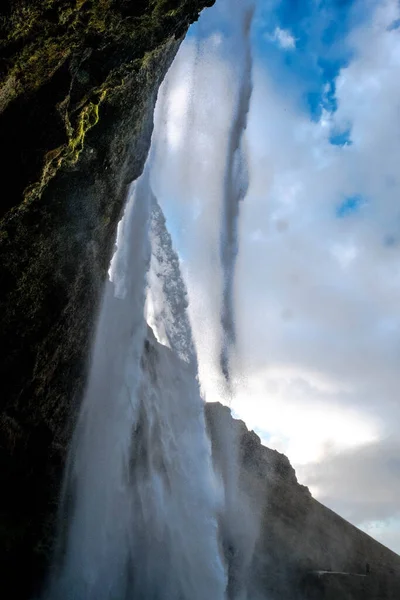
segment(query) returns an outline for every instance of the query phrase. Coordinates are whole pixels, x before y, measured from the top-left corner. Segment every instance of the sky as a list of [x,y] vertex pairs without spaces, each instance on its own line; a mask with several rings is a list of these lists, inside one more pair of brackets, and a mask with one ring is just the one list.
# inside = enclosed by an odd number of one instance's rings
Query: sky
[[206,399],[229,402],[235,414],[259,434],[265,444],[287,454],[301,483],[309,486],[313,496],[394,550],[400,552],[400,244],[400,5],[396,0],[256,0],[251,37],[253,87],[245,139],[249,188],[240,206],[238,222],[239,239],[234,291],[237,336],[234,362],[235,382],[233,393],[227,394],[218,367],[222,291],[218,241],[221,233],[221,202],[227,143],[243,71],[246,40],[242,30],[243,13],[252,0],[218,0],[191,29],[160,92],[155,118],[152,185],[166,216],[188,285],[190,314],[199,360],[200,381]]

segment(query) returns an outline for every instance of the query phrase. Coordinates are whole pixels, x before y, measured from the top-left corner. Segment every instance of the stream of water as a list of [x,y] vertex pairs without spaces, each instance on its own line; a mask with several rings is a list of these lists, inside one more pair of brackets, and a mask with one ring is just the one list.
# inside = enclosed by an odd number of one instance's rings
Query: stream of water
[[[115,252],[111,261],[92,351],[91,367],[85,396],[71,448],[65,480],[61,510],[59,543],[48,594],[50,600],[217,600],[246,597],[243,586],[229,587],[225,535],[235,547],[235,528],[229,526],[239,514],[234,506],[237,475],[234,441],[221,434],[221,444],[226,448],[222,474],[214,472],[198,378],[196,347],[187,310],[189,297],[165,218],[153,190],[152,181],[160,182],[162,143],[171,124],[157,117],[151,152],[142,176],[132,185],[117,235]],[[231,384],[231,357],[235,343],[234,294],[235,263],[238,250],[237,224],[240,203],[247,191],[245,139],[246,119],[250,101],[252,64],[249,37],[252,15],[251,3],[221,1],[219,10],[230,8],[234,34],[220,37],[227,53],[239,39],[239,55],[235,68],[228,77],[231,87],[230,111],[216,141],[221,157],[222,168],[213,178],[218,179],[215,214],[220,214],[218,239],[214,245],[214,253],[219,256],[219,279],[220,301],[214,306],[220,322],[217,346],[221,371],[229,388]],[[196,134],[193,116],[189,106],[186,124],[181,133],[186,139],[177,158],[186,177],[188,203],[192,188],[190,179],[196,168],[190,161],[190,145]],[[196,69],[204,69],[206,39],[198,39],[189,85],[192,99],[199,91]],[[173,66],[160,91],[156,115],[168,114],[175,75]]]

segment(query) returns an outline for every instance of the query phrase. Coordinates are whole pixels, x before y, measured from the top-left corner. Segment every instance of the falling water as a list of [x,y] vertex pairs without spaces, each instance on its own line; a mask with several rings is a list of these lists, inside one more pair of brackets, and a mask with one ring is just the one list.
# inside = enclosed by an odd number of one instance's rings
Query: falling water
[[146,330],[143,314],[145,279],[150,250],[148,240],[149,204],[148,169],[132,189],[118,237],[118,250],[112,264],[115,274],[115,284],[107,281],[93,350],[92,363],[87,389],[72,446],[65,486],[64,500],[68,529],[63,545],[62,565],[58,565],[52,581],[50,598],[67,598],[108,600],[125,597],[127,581],[124,572],[130,559],[129,530],[131,515],[130,472],[129,468],[132,430],[137,419],[139,386],[141,377],[140,363]]
[[171,349],[160,348],[143,317],[145,301],[145,279],[150,259],[150,238],[154,245],[154,256],[159,261],[174,258],[162,227],[162,217],[149,187],[147,169],[133,188],[119,230],[117,251],[113,258],[97,331],[89,383],[74,441],[67,482],[66,499],[69,527],[64,544],[64,556],[54,575],[49,596],[53,599],[100,600],[118,600],[129,598],[152,600],[206,600],[210,597],[223,600],[226,583],[219,547],[216,516],[218,498],[211,464],[210,445],[206,434],[202,400],[200,396],[193,361],[183,362],[178,352],[191,348],[190,337],[184,345],[180,335],[187,325],[185,314],[185,290],[177,289],[181,282],[178,272],[164,284],[167,290],[174,287],[175,308],[170,333]]
[[[155,141],[164,134],[158,126],[153,137],[153,148],[142,176],[132,185],[123,217],[118,227],[115,252],[111,262],[93,347],[89,379],[68,462],[61,511],[60,539],[47,597],[51,600],[214,600],[244,597],[245,568],[251,555],[250,546],[243,529],[246,525],[237,486],[236,458],[230,433],[221,432],[222,461],[218,480],[214,472],[197,375],[197,357],[187,310],[188,300],[178,258],[161,209],[152,190],[150,174],[157,170]],[[238,26],[242,40],[242,67],[233,105],[232,123],[220,141],[226,156],[224,169],[220,181],[220,256],[222,304],[215,307],[222,329],[220,344],[220,365],[226,381],[230,381],[230,354],[235,341],[233,286],[237,245],[238,203],[246,194],[247,182],[244,134],[251,93],[251,57],[249,37],[252,9],[237,10]],[[227,547],[240,559],[233,587],[227,576]],[[168,78],[158,104],[168,101]],[[186,143],[193,133],[186,128]]]
[[250,5],[244,12],[243,27],[242,33],[244,45],[244,51],[242,72],[238,79],[240,83],[237,96],[237,105],[233,117],[231,129],[229,133],[222,209],[222,223],[220,245],[220,254],[223,273],[223,297],[221,315],[221,320],[223,335],[220,357],[220,365],[230,392],[231,390],[230,356],[236,340],[234,308],[234,286],[235,268],[238,249],[238,230],[239,202],[244,199],[248,188],[248,170],[246,157],[244,133],[246,128],[252,90],[252,58],[250,36],[250,30],[255,6]]
[[151,218],[150,234],[152,253],[148,277],[148,290],[146,312],[147,320],[159,342],[172,349],[184,361],[191,364],[196,371],[197,361],[189,319],[187,313],[188,302],[187,291],[180,270],[179,258],[173,248],[171,236],[167,230],[165,218],[154,196]]

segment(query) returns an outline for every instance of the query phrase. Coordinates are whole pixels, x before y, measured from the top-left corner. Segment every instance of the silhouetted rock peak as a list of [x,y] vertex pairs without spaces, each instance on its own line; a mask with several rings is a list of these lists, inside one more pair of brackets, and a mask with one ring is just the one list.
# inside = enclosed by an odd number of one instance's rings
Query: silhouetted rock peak
[[231,427],[238,442],[240,459],[242,466],[252,471],[255,477],[267,477],[271,480],[278,480],[285,484],[289,484],[298,486],[300,491],[310,495],[308,488],[299,485],[297,479],[295,471],[287,457],[276,450],[271,449],[262,444],[260,437],[253,431],[249,430],[243,421],[232,417],[232,413],[230,408],[218,402],[210,402],[205,405],[206,416],[209,426],[213,432],[213,423],[219,423],[224,422],[224,426]]

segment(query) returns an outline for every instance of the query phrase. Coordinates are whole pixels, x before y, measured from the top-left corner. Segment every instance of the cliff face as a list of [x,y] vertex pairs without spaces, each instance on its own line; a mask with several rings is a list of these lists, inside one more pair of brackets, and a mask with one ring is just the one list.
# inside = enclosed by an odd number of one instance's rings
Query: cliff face
[[221,427],[232,429],[238,445],[239,491],[247,500],[248,510],[258,518],[259,532],[248,577],[250,596],[256,600],[396,600],[400,597],[400,557],[365,534],[314,499],[307,488],[298,484],[295,473],[286,456],[262,446],[259,438],[254,432],[248,431],[243,422],[232,418],[229,409],[217,403],[206,404],[206,414],[213,447],[213,455],[217,468],[220,460],[219,444]]
[[0,442],[0,577],[5,590],[9,584],[15,598],[29,596],[34,580],[39,580],[48,558],[65,450],[82,393],[91,334],[119,218],[129,183],[140,175],[149,148],[156,92],[190,23],[211,0],[5,0],[0,7],[0,125],[2,145],[2,197],[0,205],[0,344],[4,351],[1,365]]

